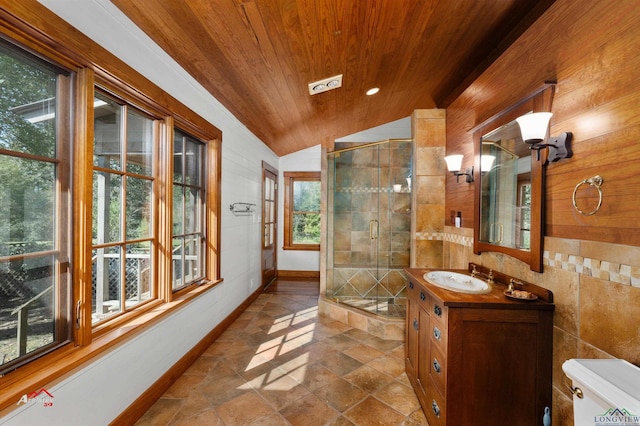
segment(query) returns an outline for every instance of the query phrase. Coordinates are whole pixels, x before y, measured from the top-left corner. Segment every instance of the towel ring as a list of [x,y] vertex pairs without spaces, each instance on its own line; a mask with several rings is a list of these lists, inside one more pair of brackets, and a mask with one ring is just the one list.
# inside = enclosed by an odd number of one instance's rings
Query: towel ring
[[[598,175],[585,179],[578,183],[575,188],[573,192],[572,199],[573,205],[577,212],[583,215],[589,216],[594,214],[599,211],[602,204],[603,195],[601,187],[604,181],[602,177]],[[598,204],[593,211],[587,212],[582,211],[577,205],[576,198],[576,194],[580,186],[584,184],[588,184],[594,187],[598,190],[599,196]]]

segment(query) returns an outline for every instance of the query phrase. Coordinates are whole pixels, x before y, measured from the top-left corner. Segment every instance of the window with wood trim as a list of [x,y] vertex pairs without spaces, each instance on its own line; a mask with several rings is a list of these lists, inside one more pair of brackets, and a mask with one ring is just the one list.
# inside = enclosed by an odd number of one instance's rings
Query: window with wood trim
[[321,191],[320,172],[284,172],[285,195],[284,206],[284,250],[320,250],[320,215]]
[[94,324],[130,310],[139,304],[157,297],[155,274],[157,238],[154,220],[154,208],[157,204],[154,195],[154,160],[159,142],[154,119],[121,101],[117,101],[97,91],[94,101],[94,147],[92,253],[92,319]]
[[176,291],[205,278],[205,208],[206,204],[205,191],[205,179],[204,175],[206,160],[206,145],[194,137],[177,128],[174,131],[173,146],[173,174],[172,257],[171,263],[172,275],[172,290]]
[[[16,405],[16,400],[45,383],[50,383],[120,343],[144,326],[161,321],[220,282],[220,233],[221,132],[210,123],[136,73],[130,75],[103,49],[99,65],[80,51],[73,52],[74,60],[62,54],[66,49],[44,50],[39,32],[20,21],[20,27],[2,27],[3,36],[22,40],[20,47],[0,38],[0,249],[0,411]],[[182,283],[172,283],[172,236],[182,239],[185,266],[180,273]],[[183,193],[181,220],[187,225],[173,233],[173,181]],[[173,164],[179,156],[173,148],[174,127],[183,129],[188,141],[182,151],[185,159],[179,172]],[[94,43],[88,51],[102,51]],[[53,63],[65,64],[74,73]],[[191,153],[198,159],[190,164]]]
[[71,228],[69,223],[70,195],[70,155],[69,151],[71,78],[70,74],[4,42],[0,42],[0,365],[0,377],[21,365],[68,342],[71,337],[71,282],[69,270]]

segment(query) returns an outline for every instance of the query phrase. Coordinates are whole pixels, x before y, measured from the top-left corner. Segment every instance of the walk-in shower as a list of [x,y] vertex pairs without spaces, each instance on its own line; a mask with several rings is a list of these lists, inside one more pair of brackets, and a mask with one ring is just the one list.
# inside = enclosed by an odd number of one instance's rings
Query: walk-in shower
[[339,149],[327,154],[327,245],[326,298],[387,317],[404,317],[406,309],[405,289],[407,282],[402,269],[409,266],[410,261],[412,140],[392,140]]

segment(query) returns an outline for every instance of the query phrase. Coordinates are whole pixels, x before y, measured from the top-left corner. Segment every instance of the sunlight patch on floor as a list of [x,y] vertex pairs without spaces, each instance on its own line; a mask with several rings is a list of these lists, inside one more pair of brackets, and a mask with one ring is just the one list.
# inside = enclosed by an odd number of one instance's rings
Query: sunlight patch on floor
[[275,333],[281,330],[285,329],[290,326],[300,324],[310,320],[316,319],[318,314],[318,309],[319,308],[315,307],[304,309],[299,311],[294,314],[287,315],[277,318],[273,325],[269,330],[269,334]]
[[[276,318],[268,333],[273,334],[288,329],[288,333],[273,338],[259,345],[256,353],[249,362],[244,371],[248,372],[274,360],[278,357],[299,349],[313,342],[314,332],[316,324],[312,323],[300,327],[300,325],[317,317],[317,307],[300,310],[294,314],[286,315]],[[296,387],[305,377],[309,356],[308,351],[271,370],[252,379],[246,384],[239,387],[239,389],[247,389],[247,386],[256,389],[262,389],[280,391],[288,391]],[[296,324],[299,328],[290,328]]]
[[281,345],[285,338],[285,336],[280,336],[278,337],[273,339],[260,345],[257,350],[257,353],[261,353],[273,348],[277,347]]

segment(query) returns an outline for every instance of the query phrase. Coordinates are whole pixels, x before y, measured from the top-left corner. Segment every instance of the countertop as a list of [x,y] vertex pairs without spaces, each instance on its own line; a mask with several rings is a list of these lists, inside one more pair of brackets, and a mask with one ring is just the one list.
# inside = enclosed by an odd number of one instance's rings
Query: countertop
[[[497,309],[532,310],[554,310],[554,304],[544,301],[544,299],[552,300],[552,296],[551,292],[547,290],[530,283],[526,283],[522,288],[540,296],[537,300],[516,300],[505,296],[504,292],[507,291],[508,284],[497,281],[493,284],[490,293],[480,294],[470,294],[453,291],[438,287],[427,282],[423,277],[425,273],[436,270],[445,270],[441,269],[415,268],[405,268],[404,270],[410,280],[411,281],[420,285],[433,297],[441,302],[444,306],[455,307]],[[468,270],[446,269],[446,270],[464,274],[471,276]]]

